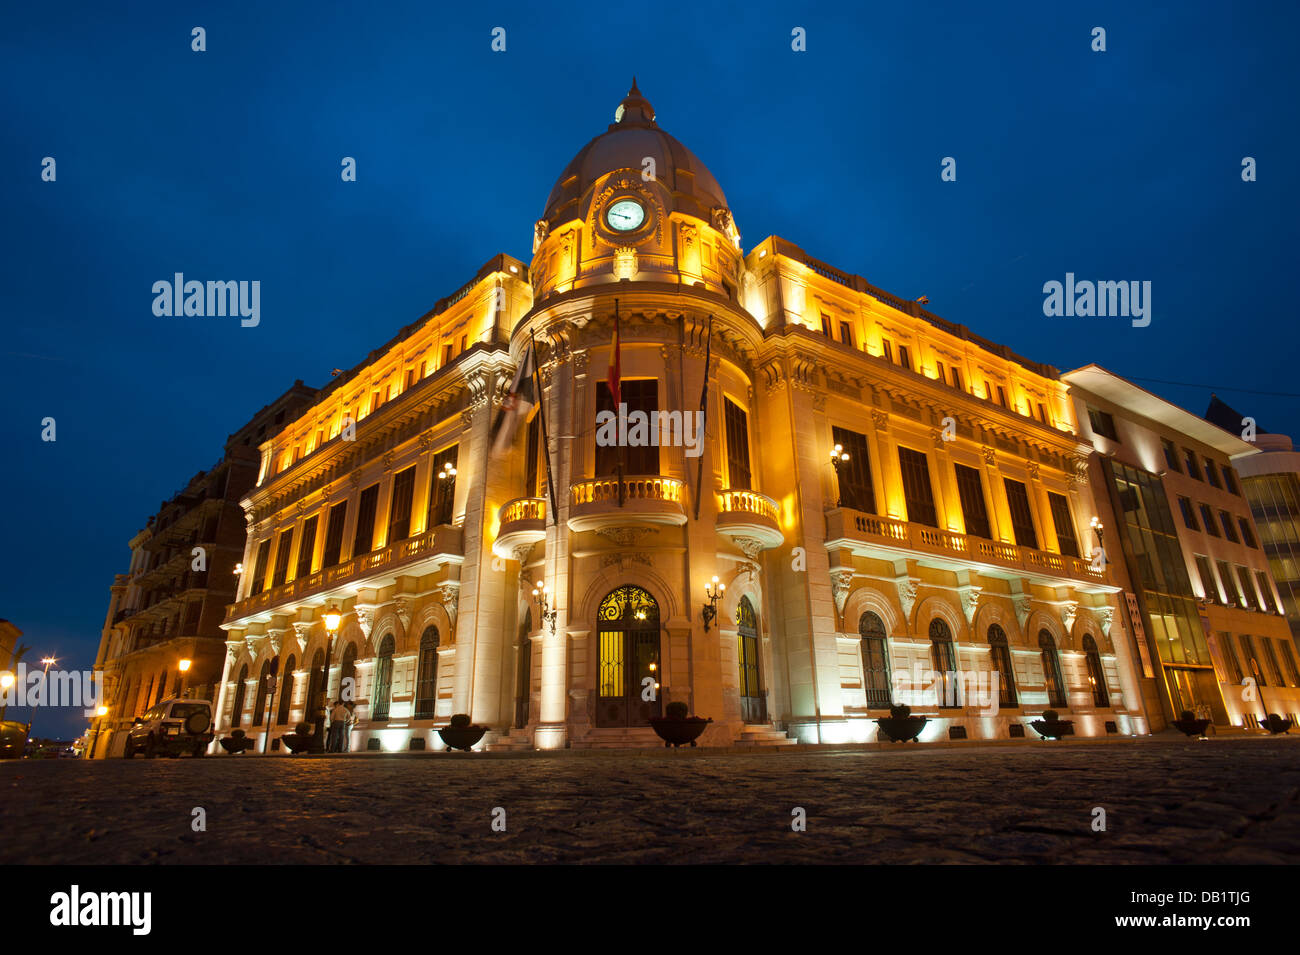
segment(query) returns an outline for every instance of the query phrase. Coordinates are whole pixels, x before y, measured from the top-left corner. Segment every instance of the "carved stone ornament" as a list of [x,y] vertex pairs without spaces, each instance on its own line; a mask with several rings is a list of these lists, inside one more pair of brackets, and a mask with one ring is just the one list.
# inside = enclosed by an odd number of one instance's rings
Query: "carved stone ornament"
[[598,528],[595,532],[607,538],[624,547],[635,546],[641,537],[658,533],[657,529],[637,526],[617,526]]
[[396,596],[394,600],[395,613],[401,622],[404,632],[409,632],[409,629],[412,612],[413,599],[408,596]]
[[375,608],[356,606],[354,610],[359,626],[367,642],[369,642],[371,633],[375,620]]
[[1040,479],[1039,466],[1037,462],[1029,461],[1027,465],[1028,474],[1031,480],[1036,481]]
[[547,220],[542,219],[535,222],[535,232],[532,252],[536,253],[538,249],[548,236],[549,232],[549,224]]
[[1012,597],[1013,608],[1019,625],[1023,630],[1031,611],[1031,601],[1029,596],[1024,594],[1019,594]]
[[454,621],[458,611],[459,583],[446,583],[441,586],[440,594],[441,600],[448,615]]
[[1061,608],[1061,617],[1067,634],[1072,633],[1074,622],[1078,614],[1079,604],[1074,601],[1066,601]]
[[266,641],[266,635],[255,635],[249,634],[245,636],[245,642],[251,655],[256,658]]
[[628,570],[631,564],[637,563],[653,567],[653,561],[646,552],[625,552],[606,554],[602,560],[602,566],[607,566],[619,565],[622,570]]
[[298,653],[304,653],[306,649],[310,636],[314,624],[309,622],[295,622],[291,624],[298,647]]
[[227,654],[227,663],[232,664],[236,661],[246,646],[244,639],[230,639],[225,642]]
[[842,614],[848,597],[852,589],[854,574],[851,570],[837,571],[831,575],[832,589],[837,612]]
[[878,431],[886,431],[888,424],[888,414],[874,408],[871,413],[874,426]]
[[737,537],[732,540],[751,561],[756,560],[759,554],[765,549],[763,543],[757,539],[746,537]]
[[986,466],[991,467],[996,467],[995,450],[988,447],[982,447],[981,450],[984,460]]
[[908,577],[896,579],[896,584],[900,605],[903,611],[905,619],[910,621],[914,605],[916,601],[918,589],[921,583],[920,578]]
[[288,632],[288,628],[268,628],[267,634],[272,650],[273,655],[279,656],[284,641],[284,638]]
[[966,618],[968,625],[973,625],[973,621],[978,608],[978,604],[982,593],[982,587],[970,585],[959,588],[959,595],[963,613]]
[[1105,636],[1109,637],[1114,615],[1114,607],[1106,606],[1094,609],[1094,613],[1097,617],[1102,631]]

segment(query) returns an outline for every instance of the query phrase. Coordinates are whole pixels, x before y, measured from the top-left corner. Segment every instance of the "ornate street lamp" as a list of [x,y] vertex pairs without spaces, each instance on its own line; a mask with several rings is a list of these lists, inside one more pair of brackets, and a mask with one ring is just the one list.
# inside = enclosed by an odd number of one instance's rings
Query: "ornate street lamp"
[[538,603],[541,612],[541,616],[551,633],[555,633],[556,625],[557,609],[550,604],[551,596],[548,592],[548,587],[545,582],[538,580],[531,594]]
[[723,595],[725,588],[725,584],[721,583],[718,576],[714,575],[710,585],[706,585],[705,590],[707,601],[702,608],[702,615],[705,631],[708,632],[711,624],[717,615],[716,605]]
[[[319,692],[321,699],[321,708],[313,714],[314,726],[310,752],[315,753],[324,752],[324,714],[328,689],[328,678],[333,642],[341,622],[342,612],[332,603],[323,613],[323,620],[327,632],[326,651]],[[309,699],[308,706],[313,705],[316,701]]]
[[192,660],[183,657],[178,664],[178,669],[180,674],[179,693],[179,698],[184,698],[186,691],[185,683],[187,678],[187,675],[192,665]]
[[[850,455],[844,451],[842,445],[837,443],[830,452],[830,459],[836,474],[837,492],[837,496],[842,497],[841,482],[841,469],[850,459]],[[842,506],[842,500],[837,500],[837,506]]]

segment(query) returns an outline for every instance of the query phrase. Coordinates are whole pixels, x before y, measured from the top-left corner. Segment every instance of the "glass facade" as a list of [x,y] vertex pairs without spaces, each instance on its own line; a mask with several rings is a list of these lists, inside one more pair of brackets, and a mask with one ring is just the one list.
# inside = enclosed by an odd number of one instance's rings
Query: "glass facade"
[[1291,471],[1242,479],[1245,495],[1251,507],[1260,540],[1266,555],[1293,635],[1300,638],[1300,477]]
[[1121,506],[1123,544],[1136,572],[1135,586],[1141,586],[1146,606],[1148,633],[1155,645],[1162,663],[1210,667],[1212,664],[1191,583],[1164,488],[1159,477],[1116,461],[1103,459],[1103,465]]

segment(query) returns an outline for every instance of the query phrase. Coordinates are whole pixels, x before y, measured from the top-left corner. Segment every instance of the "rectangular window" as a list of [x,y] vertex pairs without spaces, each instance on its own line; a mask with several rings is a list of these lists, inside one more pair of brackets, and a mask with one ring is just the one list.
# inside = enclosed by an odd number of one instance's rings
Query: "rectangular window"
[[1188,498],[1179,496],[1178,500],[1185,526],[1189,529],[1195,531],[1199,531],[1200,529],[1195,517],[1194,509],[1192,503]]
[[322,567],[332,567],[340,562],[344,531],[347,515],[348,502],[344,501],[331,507],[329,511],[329,519],[327,527],[326,540],[322,563]]
[[1204,592],[1204,597],[1207,601],[1216,602],[1220,600],[1219,589],[1214,577],[1208,556],[1197,554],[1195,560]]
[[1300,686],[1300,668],[1297,667],[1297,661],[1290,639],[1280,641],[1290,680],[1293,686]]
[[374,528],[377,505],[379,486],[377,482],[362,491],[359,500],[358,515],[352,552],[352,556],[355,557],[370,553],[373,548],[374,536]]
[[1167,439],[1161,439],[1163,452],[1166,463],[1168,469],[1176,473],[1182,473],[1182,469],[1179,464],[1178,459],[1177,450],[1174,444]]
[[997,388],[998,402],[1005,408],[1010,409],[1006,393],[1004,387],[998,384]]
[[1197,458],[1194,452],[1188,449],[1184,448],[1185,473],[1189,476],[1197,480],[1201,480],[1200,470]]
[[467,335],[463,334],[460,338],[459,347],[459,353],[464,353],[467,349],[468,342]]
[[946,371],[944,363],[936,359],[936,365],[937,379],[941,382],[946,383]]
[[1024,483],[1008,478],[1004,479],[1016,544],[1037,549],[1038,543],[1026,486]]
[[953,387],[959,390],[963,389],[962,379],[958,368],[954,366],[950,369],[951,373],[951,382]]
[[908,520],[934,527],[938,526],[927,457],[924,453],[899,446],[899,456]]
[[1218,472],[1214,462],[1207,458],[1204,463],[1205,465],[1205,474],[1207,482],[1212,486],[1218,488],[1220,484],[1218,476]]
[[286,582],[288,572],[290,553],[293,536],[293,529],[288,529],[280,534],[276,550],[275,567],[272,583],[272,587],[278,587]]
[[265,589],[271,540],[269,538],[259,542],[254,571],[254,577],[250,591],[250,595],[255,595],[260,593]]
[[899,365],[911,371],[912,367],[910,356],[910,350],[908,346],[904,345],[900,345],[898,350],[899,352]]
[[449,525],[453,523],[458,459],[458,445],[453,445],[436,453],[432,458],[429,501],[427,510],[426,527],[428,529],[441,525]]
[[1243,517],[1238,517],[1237,521],[1240,529],[1242,541],[1249,547],[1254,548],[1258,546],[1249,521]]
[[986,502],[983,492],[981,476],[977,469],[958,464],[955,465],[956,481],[967,534],[988,539],[992,537]]
[[1037,407],[1038,415],[1041,422],[1045,424],[1050,424],[1045,406],[1042,402],[1038,402]]
[[[620,461],[623,475],[659,475],[659,447],[654,445],[632,446],[604,445],[596,442],[594,476],[605,477],[617,474]],[[620,384],[620,398],[627,407],[629,419],[633,412],[643,411],[652,419],[657,410],[657,379],[623,379]],[[606,382],[600,380],[597,384],[597,415],[604,411],[617,412],[613,405],[612,395]]]
[[1268,685],[1258,661],[1252,637],[1247,634],[1239,634],[1239,641],[1242,653],[1243,662],[1250,675],[1255,677],[1256,681],[1259,686],[1267,687]]
[[540,452],[540,427],[541,423],[540,410],[533,415],[528,425],[526,447],[524,495],[530,497],[538,496],[538,468]]
[[824,313],[820,314],[822,334],[829,339],[832,338],[831,327],[831,320],[829,316]]
[[407,369],[405,383],[405,390],[410,389],[414,384],[416,380],[416,371],[414,367]]
[[729,399],[724,399],[725,430],[726,434],[728,471],[728,485],[731,488],[752,489],[747,418],[746,412]]
[[892,343],[887,339],[882,339],[882,353],[884,358],[891,363],[893,362],[893,356]]
[[[1265,612],[1269,611],[1271,600],[1271,589],[1269,585],[1268,577],[1262,571],[1255,571],[1255,578],[1257,585],[1257,591],[1260,609]],[[1249,571],[1246,571],[1247,580],[1249,580]]]
[[1068,501],[1064,495],[1048,491],[1048,500],[1058,541],[1059,551],[1062,555],[1079,558],[1079,549]]
[[840,463],[838,470],[839,505],[870,514],[877,514],[867,440],[864,435],[837,427],[832,427],[833,442],[841,446],[843,452],[849,454],[849,460]]
[[1249,573],[1246,568],[1239,565],[1233,565],[1237,585],[1240,596],[1241,604],[1244,608],[1250,609],[1255,602],[1252,598],[1253,590]]
[[1087,409],[1092,432],[1113,441],[1118,440],[1113,418],[1110,414],[1088,405]]
[[1225,488],[1235,495],[1240,496],[1240,489],[1237,482],[1235,472],[1230,466],[1224,465],[1222,468],[1224,484]]
[[1209,506],[1205,504],[1200,504],[1199,507],[1203,526],[1206,532],[1213,536],[1217,537],[1221,536],[1215,525],[1213,513]]
[[395,474],[390,509],[389,531],[387,540],[389,544],[409,538],[412,512],[415,472],[415,467],[411,466]]
[[1235,543],[1239,542],[1232,518],[1226,511],[1220,511],[1219,516],[1224,536],[1230,541]]
[[1226,682],[1238,684],[1243,684],[1243,672],[1230,634],[1225,633],[1218,634],[1228,672]]
[[443,345],[441,365],[444,366],[448,365],[452,361],[453,355],[453,346],[450,342]]
[[319,515],[315,515],[304,522],[302,538],[300,542],[295,578],[302,578],[310,575],[316,538]]
[[840,322],[840,342],[852,348],[854,344],[851,324],[847,322]]
[[1239,586],[1228,563],[1223,560],[1216,560],[1218,572],[1223,588],[1223,601],[1226,606],[1230,606],[1241,601],[1242,597],[1237,590]]
[[1287,684],[1283,677],[1275,649],[1273,640],[1266,637],[1261,637],[1261,642],[1263,643],[1266,659],[1268,663],[1270,675],[1274,680],[1276,686],[1283,687]]

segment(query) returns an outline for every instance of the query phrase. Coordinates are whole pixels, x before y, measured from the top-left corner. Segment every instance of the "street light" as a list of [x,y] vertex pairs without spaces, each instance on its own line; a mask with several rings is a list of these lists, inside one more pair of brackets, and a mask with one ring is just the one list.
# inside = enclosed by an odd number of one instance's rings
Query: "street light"
[[[841,482],[841,469],[850,459],[850,455],[844,451],[842,444],[835,444],[830,452],[830,459],[836,473],[837,495],[842,497]],[[837,500],[837,506],[842,505],[842,500]]]
[[[323,613],[323,619],[327,634],[325,661],[318,692],[321,696],[321,706],[313,713],[314,725],[312,741],[310,751],[314,753],[324,752],[324,731],[325,697],[328,691],[328,678],[333,641],[341,622],[342,614],[336,605],[331,604]],[[308,705],[313,705],[316,701],[308,699]]]
[[192,665],[192,661],[187,658],[182,658],[178,664],[179,675],[178,694],[179,698],[184,698],[186,690],[185,687],[186,676]]
[[[46,701],[48,694],[48,671],[51,666],[57,662],[56,658],[48,656],[41,659],[41,661],[44,665],[41,694],[42,703]],[[32,737],[31,728],[34,721],[35,706],[33,706],[27,726],[27,737]]]
[[538,580],[531,594],[539,605],[542,619],[550,631],[554,635],[557,614],[557,610],[550,604],[551,596],[548,592],[548,586],[544,581]]
[[709,631],[711,622],[716,618],[717,613],[716,606],[725,591],[725,584],[721,583],[718,576],[714,575],[710,585],[706,585],[705,591],[707,600],[702,609],[702,615],[705,632]]

